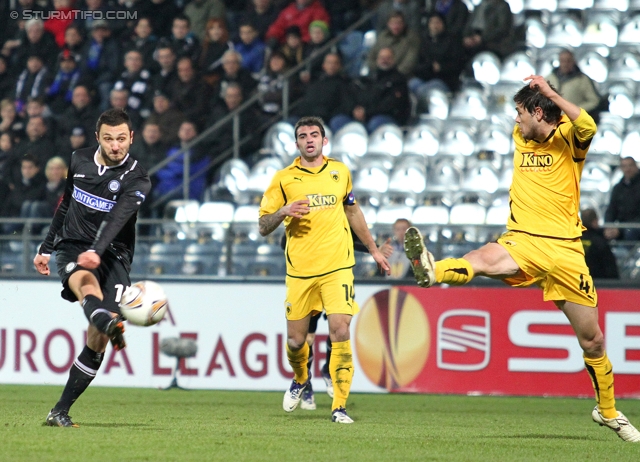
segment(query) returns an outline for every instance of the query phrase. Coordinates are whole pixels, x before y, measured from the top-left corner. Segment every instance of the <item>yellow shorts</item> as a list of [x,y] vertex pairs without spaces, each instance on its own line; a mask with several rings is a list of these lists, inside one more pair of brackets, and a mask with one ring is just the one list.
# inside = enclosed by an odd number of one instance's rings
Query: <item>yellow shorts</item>
[[507,231],[496,241],[507,250],[523,272],[521,276],[505,279],[506,284],[516,287],[524,287],[535,284],[542,288],[545,301],[567,301],[591,307],[597,307],[597,294],[585,260],[584,249],[580,239],[558,239],[541,237],[515,231]]
[[310,314],[315,314],[320,312],[324,309],[327,315],[336,314],[356,315],[359,311],[359,307],[354,298],[353,271],[349,268],[327,274],[327,275],[305,279],[286,276],[287,293],[285,302],[286,318],[291,321],[303,319]]

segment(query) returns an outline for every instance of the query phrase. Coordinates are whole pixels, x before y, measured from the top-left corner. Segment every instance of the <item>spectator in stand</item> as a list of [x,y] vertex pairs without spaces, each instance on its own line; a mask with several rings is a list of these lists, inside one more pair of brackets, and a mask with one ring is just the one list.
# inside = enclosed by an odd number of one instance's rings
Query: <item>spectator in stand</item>
[[[61,200],[65,190],[68,167],[64,160],[60,157],[53,157],[47,163],[45,169],[45,174],[44,193],[42,198],[28,201],[22,205],[20,216],[23,218],[52,218]],[[34,225],[32,232],[37,233],[45,226],[43,225]]]
[[149,70],[145,69],[143,57],[139,51],[131,50],[126,53],[124,59],[124,70],[114,85],[113,89],[118,90],[128,90],[128,100],[126,105],[127,111],[133,111],[137,114],[137,118],[148,116],[150,111],[152,90],[151,81],[151,76]]
[[330,18],[328,13],[324,8],[319,0],[296,0],[281,11],[276,20],[268,29],[266,36],[267,43],[273,48],[276,44],[280,44],[284,43],[287,29],[297,25],[302,34],[302,40],[306,43],[310,40],[309,33],[309,25],[316,20],[321,20],[330,25]]
[[10,75],[7,61],[6,57],[0,55],[0,100],[7,98],[13,97],[15,90],[15,79]]
[[11,58],[11,69],[17,74],[25,68],[29,57],[35,55],[39,56],[46,67],[50,69],[55,68],[55,61],[59,52],[58,46],[56,44],[53,35],[45,30],[43,21],[39,19],[30,19],[25,22],[25,30],[21,32],[18,42],[12,41],[5,42],[2,50],[2,54]]
[[327,43],[330,38],[330,33],[328,25],[323,21],[318,20],[311,23],[309,27],[310,40],[304,50],[304,60],[310,59],[308,67],[308,76],[301,76],[301,80],[306,83],[311,80],[315,80],[322,74],[324,58],[330,52],[337,53],[337,47],[320,53],[320,51]]
[[[611,193],[610,202],[605,214],[605,221],[608,223],[633,223],[640,224],[640,171],[634,158],[630,157],[625,157],[620,160],[620,168],[623,174],[623,178],[614,187]],[[640,228],[606,228],[603,235],[608,239],[620,239],[637,241],[640,240]]]
[[81,74],[78,65],[78,61],[79,57],[75,55],[66,48],[60,54],[58,60],[58,64],[51,84],[47,92],[47,100],[51,109],[54,114],[59,114],[65,110],[71,103],[73,89],[81,83]]
[[55,147],[48,132],[48,127],[44,118],[39,116],[30,118],[26,125],[26,133],[27,137],[18,144],[15,149],[16,155],[20,158],[26,154],[31,154],[36,160],[39,165],[45,165],[48,160],[55,155],[56,151]]
[[[148,120],[144,125],[141,138],[131,145],[130,152],[131,156],[138,160],[145,169],[149,170],[156,165],[165,159],[169,145],[162,142],[162,133],[159,125]],[[153,175],[151,184],[155,185],[157,181]]]
[[236,50],[228,50],[223,56],[222,61],[223,73],[221,77],[217,94],[221,97],[226,89],[227,85],[232,82],[238,83],[241,86],[243,95],[250,96],[257,86],[257,82],[251,75],[250,71],[242,67],[242,56]]
[[[391,123],[401,126],[407,123],[410,115],[410,106],[409,94],[406,77],[397,70],[393,50],[389,48],[382,48],[378,53],[376,67],[368,76],[357,82],[358,90],[357,101],[352,113],[354,119],[366,125],[368,132],[372,132],[381,125]],[[346,117],[335,116],[333,121],[336,131],[352,119]]]
[[240,17],[240,24],[244,24],[249,23],[254,25],[257,31],[260,40],[265,41],[267,31],[272,23],[274,23],[278,16],[278,11],[274,5],[272,0],[252,0],[244,13]]
[[93,83],[98,89],[100,99],[98,106],[102,112],[107,109],[109,99],[109,94],[117,75],[117,71],[120,67],[121,61],[117,42],[111,36],[111,31],[109,27],[109,23],[105,20],[97,20],[92,22],[91,36],[85,44],[81,54],[81,62],[80,69],[84,76],[91,79]]
[[426,21],[430,18],[433,13],[437,13],[444,17],[447,32],[451,35],[459,39],[462,37],[464,28],[468,19],[469,13],[467,6],[462,0],[436,0],[431,2],[430,6],[426,9]]
[[22,112],[29,97],[36,97],[45,96],[51,83],[51,75],[48,69],[45,67],[41,57],[37,55],[33,55],[28,58],[26,68],[20,74],[16,82],[16,86],[15,97],[18,111]]
[[501,58],[506,57],[514,48],[513,14],[508,3],[504,0],[481,0],[480,4],[477,5],[467,20],[463,33],[463,45],[469,58],[482,51],[490,51],[496,54]]
[[[158,179],[158,183],[153,190],[153,195],[156,200],[169,193],[167,200],[182,197],[182,190],[179,186],[183,184],[184,169],[184,154],[190,155],[190,166],[189,175],[193,175],[206,167],[210,159],[205,154],[204,150],[199,146],[186,150],[186,148],[189,144],[198,134],[197,126],[194,122],[187,120],[182,123],[179,130],[179,144],[173,147],[168,150],[166,156],[171,157],[180,151],[184,152],[155,173]],[[189,180],[189,199],[200,200],[205,188],[205,174]]]
[[156,66],[153,56],[157,45],[157,38],[153,33],[150,19],[142,16],[136,23],[132,33],[126,42],[123,48],[125,53],[132,50],[138,51],[143,56],[143,67],[150,71],[154,70]]
[[183,15],[178,15],[173,20],[172,31],[172,35],[169,42],[175,53],[178,58],[183,57],[189,57],[193,62],[197,62],[201,51],[200,42],[190,28],[190,22],[189,18]]
[[58,151],[63,159],[70,163],[71,159],[71,154],[75,151],[79,149],[85,148],[90,146],[90,141],[95,139],[94,137],[90,138],[88,137],[84,127],[79,126],[72,129],[70,136],[66,138],[58,140]]
[[209,86],[203,82],[195,70],[194,65],[190,58],[183,57],[178,60],[177,65],[178,80],[171,90],[170,93],[172,97],[172,105],[189,119],[198,123],[204,120],[211,95],[211,90]]
[[585,258],[590,274],[593,278],[612,279],[618,279],[619,275],[615,257],[599,225],[597,212],[593,209],[586,209],[581,212],[582,223],[586,228],[582,235],[582,242],[585,253]]
[[299,114],[313,114],[328,122],[329,127],[334,130],[333,118],[337,116],[341,119],[348,116],[354,106],[353,89],[349,80],[342,73],[342,65],[340,53],[329,53],[324,56],[323,67],[323,73],[315,80],[310,83],[294,112],[299,115],[292,116],[296,121],[300,118]]
[[[282,109],[284,84],[286,80],[284,76],[288,70],[286,58],[280,51],[275,51],[270,56],[266,70],[260,78],[258,85],[258,92],[260,95],[261,108],[263,113],[269,115],[275,115]],[[292,76],[289,82],[289,105],[297,100],[303,93],[302,85],[296,76]]]
[[189,18],[191,25],[191,30],[200,41],[204,41],[206,34],[206,25],[210,19],[218,19],[224,21],[226,17],[226,8],[224,2],[221,0],[193,0],[187,4],[184,10],[184,15]]
[[413,76],[409,81],[409,89],[419,97],[424,96],[431,88],[437,88],[447,92],[453,92],[458,90],[460,82],[460,75],[465,65],[463,48],[459,38],[448,33],[444,17],[439,13],[432,13],[428,20],[428,28],[422,36],[418,63],[414,69]]
[[239,27],[239,32],[240,40],[234,46],[236,50],[242,56],[242,67],[248,70],[253,76],[257,76],[263,70],[266,46],[259,36],[256,28],[251,22],[242,22]]
[[559,66],[553,69],[552,73],[547,78],[548,82],[553,85],[564,98],[573,103],[585,109],[590,115],[595,116],[594,111],[599,105],[601,98],[596,89],[593,81],[585,74],[580,70],[576,63],[573,53],[566,48],[559,53]]
[[291,68],[296,66],[302,62],[304,58],[305,45],[302,39],[300,28],[294,25],[287,29],[285,35],[285,42],[281,46],[279,50],[285,58],[287,67]]
[[32,117],[42,117],[47,127],[48,127],[47,134],[50,140],[53,142],[56,134],[56,123],[52,116],[52,114],[43,97],[29,97],[25,109],[25,115],[27,123]]
[[72,0],[53,0],[54,9],[57,14],[55,15],[50,15],[48,19],[44,23],[44,29],[52,34],[58,47],[62,48],[65,43],[65,32],[67,28],[73,21],[72,8]]
[[176,56],[172,48],[166,44],[158,47],[155,54],[155,58],[160,68],[159,73],[152,77],[153,87],[154,91],[158,91],[169,94],[174,85],[178,82],[178,78],[175,63],[176,65]]
[[395,57],[396,67],[399,72],[407,76],[412,73],[417,63],[420,49],[420,38],[417,32],[407,29],[404,14],[397,11],[391,14],[387,21],[387,26],[378,36],[374,45],[369,52],[367,60],[367,64],[369,69],[375,68],[379,50],[383,48],[392,48]]
[[352,0],[330,1],[325,0],[323,3],[331,19],[331,31],[333,35],[337,35],[346,29],[358,20],[360,19],[363,7],[366,7],[365,2],[360,0]]
[[0,103],[0,132],[2,133],[7,132],[11,134],[14,144],[20,141],[25,136],[25,123],[23,118],[19,116],[16,110],[15,103],[12,99],[3,99]]
[[[133,108],[130,105],[132,98],[130,91],[125,88],[118,88],[117,83],[110,93],[109,109],[121,109],[127,112],[131,123],[132,131],[137,132],[142,125],[142,118],[140,111]],[[151,110],[146,109],[148,115]]]
[[421,28],[420,19],[421,11],[420,2],[413,0],[383,0],[376,9],[376,31],[380,33],[388,28],[388,20],[392,14],[398,12],[402,13],[407,29],[419,34]]
[[[13,140],[9,132],[0,132],[0,183],[5,185],[7,184],[3,182],[6,175],[5,170],[8,169],[12,159],[14,157],[13,150]],[[8,193],[8,189],[4,189],[0,184],[0,193]],[[0,197],[6,197],[6,194],[0,194]]]
[[157,90],[154,95],[153,102],[153,110],[146,122],[159,126],[161,135],[160,140],[163,144],[168,145],[175,144],[178,140],[178,131],[180,126],[185,119],[184,114],[178,110],[171,107],[171,101],[167,95]]
[[229,40],[229,36],[225,21],[221,19],[211,19],[207,22],[206,29],[206,33],[199,61],[200,68],[205,76],[206,81],[212,86],[216,85],[222,70],[222,58],[225,52],[233,48],[233,43]]
[[[85,32],[92,30],[94,26],[94,22],[107,20],[109,11],[113,11],[116,7],[113,3],[109,4],[109,0],[85,0],[83,5],[79,5],[85,14],[76,16],[76,18],[73,24],[79,27]],[[109,27],[115,37],[122,31],[126,24],[122,21],[111,18],[109,20]]]
[[153,30],[158,38],[169,37],[171,34],[173,21],[176,16],[180,14],[180,10],[174,0],[140,0],[136,6],[140,17],[146,17],[150,18]]
[[74,128],[80,126],[84,128],[85,132],[91,134],[95,132],[95,124],[99,114],[98,110],[92,105],[91,95],[88,88],[83,85],[79,85],[74,88],[72,96],[71,105],[58,118],[58,137],[63,139],[69,137]]
[[[235,110],[241,105],[243,101],[242,88],[236,83],[230,83],[226,88],[219,102],[213,106],[212,110],[207,122],[207,128],[211,127]],[[207,137],[206,142],[210,146],[210,150],[219,154],[232,146],[233,142],[233,128],[232,121],[229,122],[213,132]],[[239,116],[240,139],[254,132],[259,125],[259,116],[256,112],[253,107],[251,107],[242,112]],[[258,145],[252,143],[245,145],[241,148],[241,155],[245,157],[250,154],[259,149],[259,137],[254,137],[258,140]]]
[[[10,192],[6,198],[2,202],[3,211],[2,216],[7,217],[21,217],[24,210],[25,215],[33,201],[40,201],[44,199],[45,195],[45,178],[40,172],[38,158],[28,153],[20,158],[20,175],[16,181],[10,184]],[[4,234],[10,234],[22,230],[22,224],[9,223],[4,225]]]
[[75,56],[80,56],[84,47],[84,36],[82,31],[79,27],[72,24],[66,29],[64,37],[64,44],[62,48],[63,50],[67,50]]

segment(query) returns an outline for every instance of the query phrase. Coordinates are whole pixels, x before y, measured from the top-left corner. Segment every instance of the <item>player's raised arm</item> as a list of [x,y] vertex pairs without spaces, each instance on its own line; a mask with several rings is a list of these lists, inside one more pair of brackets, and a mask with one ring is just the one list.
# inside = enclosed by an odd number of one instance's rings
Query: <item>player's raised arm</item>
[[571,121],[575,121],[579,116],[581,112],[581,108],[565,99],[552,89],[544,77],[537,75],[531,75],[523,80],[529,81],[529,85],[532,89],[537,87],[542,95],[550,99],[554,103],[568,116]]

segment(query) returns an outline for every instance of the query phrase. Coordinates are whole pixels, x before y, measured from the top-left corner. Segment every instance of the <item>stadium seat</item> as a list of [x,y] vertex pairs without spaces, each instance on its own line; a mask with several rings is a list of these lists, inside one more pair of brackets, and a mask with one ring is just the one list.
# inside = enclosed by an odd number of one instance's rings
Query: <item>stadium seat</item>
[[428,171],[427,184],[425,191],[425,197],[440,197],[444,205],[451,205],[460,193],[461,181],[462,174],[461,167],[450,159],[445,159],[440,161]]
[[601,83],[606,82],[608,77],[608,60],[595,50],[592,49],[585,52],[581,52],[577,58],[577,64],[580,70],[593,80],[596,82]]
[[513,175],[513,170],[514,168],[512,163],[504,166],[498,176],[498,186],[496,190],[496,194],[508,193],[512,183]]
[[414,208],[411,221],[414,225],[428,225],[435,224],[444,225],[449,223],[449,209],[443,205],[424,205]]
[[196,233],[201,234],[206,233],[214,239],[223,240],[226,236],[226,231],[233,220],[235,208],[234,204],[230,202],[205,202],[201,204],[196,225]]
[[233,218],[233,223],[242,223],[253,224],[257,225],[259,217],[259,205],[244,205],[236,208]]
[[444,126],[440,143],[439,155],[444,156],[450,156],[454,158],[463,166],[464,157],[472,155],[475,151],[475,146],[474,142],[475,134],[475,130],[469,125],[455,121],[451,121]]
[[535,75],[535,68],[534,63],[530,55],[525,52],[516,52],[505,58],[502,65],[500,75],[500,81],[522,83],[524,78],[530,75]]
[[551,46],[547,45],[544,49],[539,52],[537,63],[537,67],[536,65],[538,75],[546,76],[550,74],[553,70],[555,68],[559,66],[559,55],[563,48],[562,46]]
[[531,17],[525,20],[525,25],[526,43],[528,46],[540,49],[545,47],[546,43],[546,26],[539,18]]
[[609,112],[625,119],[628,119],[634,115],[634,111],[635,109],[633,93],[629,89],[629,87],[623,84],[615,84],[608,88]]
[[376,225],[392,225],[397,219],[401,218],[405,218],[411,220],[413,213],[413,207],[409,206],[401,205],[387,205],[379,208],[376,218]]
[[422,157],[414,156],[399,158],[390,175],[387,196],[392,203],[402,203],[408,206],[416,206],[418,199],[424,192],[426,187],[427,170],[425,161]]
[[147,242],[142,242],[138,241],[135,245],[135,250],[130,273],[135,276],[139,279],[143,278],[147,273],[147,260],[150,253],[150,244]]
[[558,16],[553,18],[553,22],[548,29],[547,41],[547,45],[568,46],[576,48],[582,44],[583,34],[583,28],[580,22],[570,15],[559,14]]
[[262,148],[267,152],[275,155],[283,159],[283,163],[288,164],[298,153],[295,139],[294,128],[290,123],[282,121],[270,126],[263,138]]
[[557,10],[557,6],[558,0],[524,0],[524,11],[548,11],[553,13]]
[[488,225],[506,225],[509,217],[510,212],[510,208],[508,203],[504,204],[498,205],[491,205],[487,210],[485,222]]
[[387,154],[393,157],[399,156],[403,150],[403,134],[401,129],[395,124],[384,124],[376,129],[369,137],[368,140],[367,156],[372,153],[380,154],[381,153]]
[[418,111],[422,113],[426,113],[441,120],[445,120],[448,118],[450,101],[449,103],[449,98],[445,92],[436,88],[432,88],[424,95],[418,95]]
[[[366,222],[370,227],[376,224],[377,216],[377,211],[376,207],[375,207],[366,203],[359,203],[360,208],[363,213]],[[359,199],[356,195],[356,200],[360,200]]]
[[382,197],[387,193],[389,182],[389,169],[383,159],[365,157],[360,163],[358,170],[354,172],[353,185],[353,190],[357,198],[360,197],[367,200],[367,202],[374,206],[380,205]]
[[486,206],[492,202],[492,198],[498,189],[499,179],[496,171],[489,161],[480,161],[468,167],[463,175],[462,180],[461,192],[468,196],[477,196],[480,204]]
[[196,243],[190,244],[186,247],[182,269],[182,273],[189,276],[198,275],[204,275],[215,276],[219,274],[220,258],[223,253],[223,243],[220,241],[212,240],[204,243]]
[[591,8],[594,0],[558,0],[557,7],[558,10],[583,10]]
[[625,20],[619,28],[618,40],[618,44],[623,45],[637,45],[640,41],[640,14],[635,14]]
[[422,120],[415,125],[409,127],[405,136],[403,146],[403,155],[415,155],[422,156],[428,159],[437,155],[439,148],[439,139],[440,135],[439,131],[434,124],[429,124]]
[[623,121],[621,117],[610,114],[607,118],[601,116],[601,120],[598,126],[598,130],[592,140],[589,152],[589,158],[597,156],[610,157],[617,158],[620,154],[622,146],[622,128],[625,126],[620,127],[620,125],[612,121],[612,117],[617,117]]
[[471,86],[467,86],[458,91],[451,105],[449,116],[449,118],[471,119],[484,120],[487,116],[487,112],[488,100],[482,88]]
[[286,273],[286,263],[283,251],[279,245],[273,244],[260,244],[256,250],[255,257],[252,257],[248,266],[248,271],[251,276],[284,276]]
[[610,63],[609,70],[609,79],[615,81],[621,81],[632,80],[636,82],[640,81],[640,57],[638,54],[627,51],[620,54],[620,55],[613,57],[613,62]]
[[612,13],[599,11],[589,14],[583,34],[582,43],[585,44],[591,44],[604,45],[608,47],[616,47],[618,40],[618,32],[617,19],[615,13]]
[[623,141],[621,150],[620,154],[620,158],[629,157],[635,158],[636,162],[640,162],[640,151],[637,146],[640,146],[640,133],[637,131],[629,131],[625,136]]
[[358,161],[367,153],[368,143],[368,134],[364,125],[359,122],[349,122],[341,128],[338,132],[334,134],[332,144],[332,151],[334,156],[339,153],[346,155],[356,167]]
[[522,82],[499,82],[492,87],[491,102],[491,111],[492,115],[503,116],[507,115],[512,125],[517,114],[515,108],[515,104],[512,97],[523,87],[524,83]]
[[259,202],[263,194],[270,184],[275,173],[285,167],[285,165],[279,157],[266,157],[259,160],[251,169],[248,180],[247,191],[249,195],[250,202],[255,203]]
[[507,132],[502,126],[490,123],[480,127],[475,142],[477,151],[481,151],[490,152],[502,156],[512,153],[511,145],[512,141],[511,132]]
[[580,185],[581,194],[589,193],[593,196],[600,195],[599,203],[605,203],[611,188],[611,169],[609,165],[601,162],[587,161],[583,169]]
[[607,11],[612,10],[616,10],[622,12],[626,12],[629,8],[629,0],[594,0],[592,8],[594,10],[603,10]]
[[500,79],[500,70],[501,66],[499,57],[491,52],[481,52],[473,57],[471,66],[474,72],[474,76],[475,80],[483,84],[492,85],[496,84]]
[[245,162],[239,159],[231,159],[224,162],[220,168],[219,177],[218,181],[205,191],[204,201],[215,201],[223,199],[228,200],[230,195],[233,201],[238,204],[246,204],[249,200],[247,192],[249,174],[250,172],[249,168]]
[[181,273],[185,248],[186,246],[183,241],[168,243],[156,243],[152,244],[149,250],[149,254],[147,260],[147,269],[146,273],[150,275],[176,275]]

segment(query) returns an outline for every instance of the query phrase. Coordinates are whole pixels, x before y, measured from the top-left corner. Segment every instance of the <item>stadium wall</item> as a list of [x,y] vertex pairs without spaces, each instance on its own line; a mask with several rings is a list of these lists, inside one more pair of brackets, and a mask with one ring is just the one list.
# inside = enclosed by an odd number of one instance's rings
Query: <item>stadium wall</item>
[[[593,392],[583,364],[582,353],[564,315],[552,303],[543,302],[540,290],[487,287],[421,289],[412,285],[360,284],[355,295],[362,311],[352,322],[352,339],[357,367],[352,390],[359,392],[397,392],[556,396],[593,396]],[[291,377],[283,347],[286,336],[283,301],[286,292],[283,283],[180,282],[163,281],[171,308],[163,323],[150,327],[127,326],[128,347],[122,352],[108,350],[95,386],[165,387],[169,384],[176,361],[159,352],[161,339],[180,336],[197,339],[198,355],[181,363],[178,383],[185,388],[284,391]],[[64,385],[69,367],[84,345],[86,322],[82,309],[59,298],[59,281],[0,280],[0,383]],[[615,368],[617,397],[640,397],[640,289],[599,289],[601,323],[607,339],[607,350]],[[320,321],[315,349],[314,386],[319,392],[324,386],[318,368],[324,363],[327,322]]]

